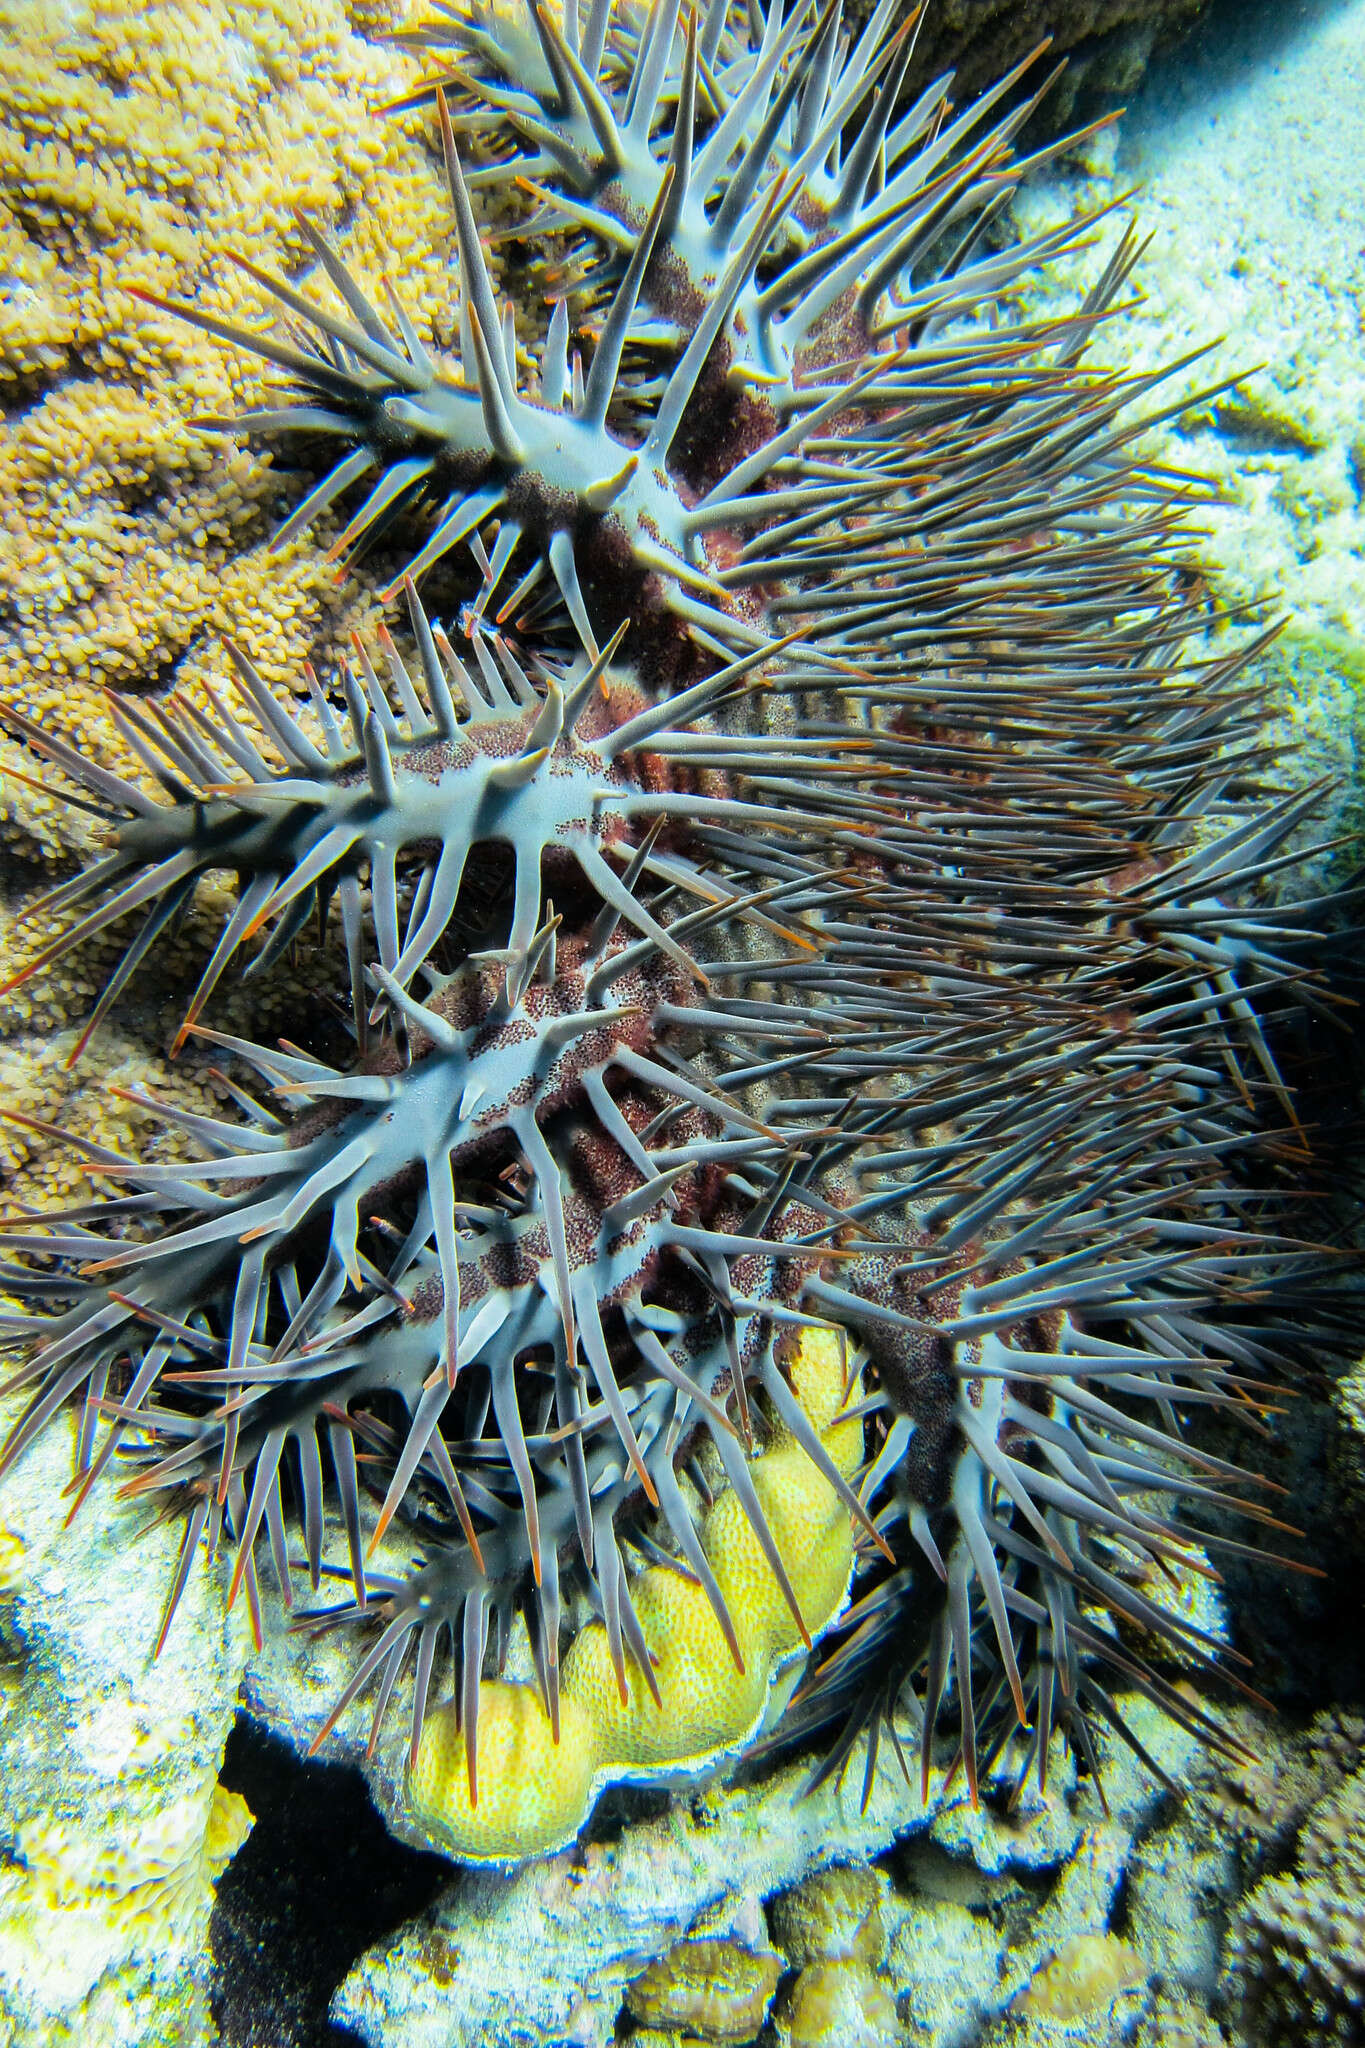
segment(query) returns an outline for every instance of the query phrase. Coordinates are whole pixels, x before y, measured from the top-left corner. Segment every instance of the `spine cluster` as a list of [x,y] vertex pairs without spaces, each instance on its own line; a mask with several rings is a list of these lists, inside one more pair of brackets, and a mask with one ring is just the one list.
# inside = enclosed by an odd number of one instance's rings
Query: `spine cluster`
[[[478,1807],[480,1738],[512,1640],[524,1628],[545,1773],[558,1769],[563,1660],[591,1640],[621,1698],[665,1710],[648,1616],[662,1570],[704,1601],[710,1653],[745,1674],[754,1624],[722,1523],[755,1547],[787,1620],[761,1639],[800,1650],[812,1637],[773,1488],[792,1458],[833,1515],[824,1626],[858,1552],[853,1603],[821,1648],[789,1724],[841,1766],[859,1735],[916,1715],[926,1784],[940,1726],[953,1729],[969,1783],[1012,1737],[1041,1774],[1057,1726],[1083,1750],[1132,1685],[1207,1732],[1209,1720],[1143,1657],[1144,1634],[1208,1665],[1213,1648],[1146,1585],[1191,1560],[1191,1537],[1160,1506],[1255,1505],[1254,1481],[1185,1439],[1191,1407],[1253,1408],[1307,1262],[1238,1175],[1266,1110],[1295,1126],[1263,1020],[1299,997],[1310,905],[1271,911],[1259,899],[1314,799],[1255,800],[1256,719],[1239,674],[1254,648],[1208,653],[1209,618],[1178,555],[1189,485],[1140,455],[1156,380],[1093,366],[1091,350],[1136,261],[1131,231],[1077,312],[1031,323],[1011,313],[1012,288],[1091,224],[1017,244],[1004,226],[1029,99],[1016,76],[960,111],[947,78],[905,103],[914,24],[885,0],[855,36],[831,7],[492,6],[461,0],[416,33],[447,171],[462,298],[459,353],[438,357],[392,287],[383,306],[317,227],[302,284],[258,273],[276,320],[238,329],[182,300],[164,308],[283,372],[276,404],[212,429],[267,437],[310,478],[280,534],[340,518],[332,552],[391,564],[393,632],[280,694],[231,648],[228,702],[124,701],[117,717],[148,778],[136,785],[5,714],[107,822],[108,851],[37,906],[74,920],[20,980],[117,920],[140,919],[89,1024],[94,1030],[210,872],[234,878],[235,902],[184,1020],[255,1076],[235,1123],[155,1105],[194,1155],[171,1165],[87,1149],[106,1194],[61,1214],[6,1219],[14,1380],[30,1392],[0,1469],[74,1403],[83,1489],[115,1461],[127,1491],[184,1514],[163,1636],[198,1551],[226,1547],[259,1626],[265,1560],[290,1605],[292,1524],[316,1592],[333,1538],[347,1550],[351,1599],[320,1617],[370,1633],[338,1712],[373,1687],[372,1744],[399,1683],[410,1698],[414,1784],[432,1779],[428,1724],[463,1757],[465,1819]],[[337,992],[355,1027],[350,1063],[228,1039],[200,1022],[226,970],[266,973],[311,921],[336,915]],[[501,225],[523,324],[496,296],[478,213],[490,190],[522,207]],[[492,1856],[546,1845],[513,1815],[443,1838]],[[841,1358],[842,1400],[807,1396],[831,1342]],[[370,1562],[384,1538],[414,1562],[404,1575]]]

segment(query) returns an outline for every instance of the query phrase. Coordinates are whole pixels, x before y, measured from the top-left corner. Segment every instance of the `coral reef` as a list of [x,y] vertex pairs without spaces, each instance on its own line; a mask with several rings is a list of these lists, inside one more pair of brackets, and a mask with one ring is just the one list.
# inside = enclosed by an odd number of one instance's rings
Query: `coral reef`
[[[807,1790],[805,1764],[708,1784],[654,1817],[590,1832],[573,1849],[507,1874],[484,1870],[461,1875],[422,1916],[362,1960],[334,2000],[334,2018],[380,2048],[471,2048],[487,2042],[487,2015],[495,2000],[501,2039],[542,2036],[605,2045],[625,2026],[625,1989],[654,1958],[693,1938],[732,1944],[754,1957],[777,1947],[792,1964],[820,1971],[809,1988],[861,1998],[871,2024],[886,2010],[869,1977],[895,2002],[899,2031],[923,2048],[951,2048],[966,2027],[1023,2026],[1007,2009],[1035,1973],[1076,1934],[1106,1932],[1124,1895],[1142,1926],[1125,1937],[1178,1982],[1173,1959],[1200,1949],[1228,1888],[1212,1889],[1201,1816],[1166,1800],[1159,1783],[1116,1734],[1097,1731],[1097,1757],[1109,1813],[1056,1737],[1046,1796],[1030,1781],[1013,1799],[1015,1770],[996,1769],[975,1809],[963,1783],[934,1787],[926,1808],[910,1797],[890,1743],[880,1748],[865,1809],[859,1773]],[[1143,1701],[1131,1704],[1136,1732],[1168,1777],[1188,1779],[1198,1752],[1197,1740]],[[781,1980],[770,2023],[781,2027],[800,1971]]]
[[1199,2003],[1178,1993],[1173,1995],[1162,1991],[1155,1996],[1134,2037],[1138,2048],[1228,2048],[1228,2037],[1217,2020]]
[[1306,1730],[1299,1732],[1266,1723],[1264,1716],[1248,1710],[1234,1710],[1229,1719],[1242,1744],[1240,1753],[1210,1758],[1199,1793],[1218,1832],[1239,1846],[1247,1872],[1254,1872],[1289,1849],[1310,1808],[1336,1791],[1342,1780],[1357,1768],[1365,1738],[1365,1718],[1344,1709],[1321,1710]]
[[640,1975],[627,1987],[625,2005],[632,2017],[650,2030],[670,2029],[710,2042],[748,2043],[762,2030],[782,1968],[776,1955],[750,1952],[731,1941],[701,1938],[681,1943]]
[[[40,550],[94,503],[129,512],[173,634],[130,676],[128,620],[44,613],[33,568],[14,594],[11,844],[59,872],[23,905],[7,1002],[94,1000],[69,1052],[100,1062],[168,957],[183,1061],[122,1088],[130,1131],[40,1113],[18,1121],[43,1146],[0,1229],[16,1408],[0,1459],[9,1486],[74,1414],[75,1496],[88,1516],[152,1511],[179,1535],[154,1636],[168,1649],[206,1562],[262,1648],[308,1581],[289,1662],[345,1665],[309,1739],[366,1755],[394,1825],[469,1860],[508,1862],[562,1848],[615,1779],[671,1784],[752,1741],[816,1748],[815,1793],[766,1885],[799,1876],[825,1801],[856,1801],[885,1830],[887,1761],[940,1807],[938,1842],[1013,1868],[1082,1830],[1048,1801],[1123,1741],[1160,1772],[1157,1709],[1183,1739],[1232,1745],[1184,1680],[1237,1667],[1193,1582],[1245,1547],[1209,1517],[1283,1530],[1254,1474],[1186,1434],[1201,1408],[1253,1422],[1310,1317],[1323,1262],[1295,1236],[1292,1198],[1309,1159],[1270,1026],[1323,997],[1308,964],[1321,903],[1270,900],[1316,795],[1266,796],[1248,658],[1181,555],[1190,484],[1146,458],[1143,409],[1156,380],[1091,361],[1138,256],[1130,229],[1077,305],[1046,316],[1020,304],[1025,278],[1087,238],[1084,218],[1002,238],[1018,133],[1044,86],[1028,64],[964,106],[942,80],[901,106],[913,35],[890,0],[846,36],[837,9],[486,9],[470,2],[402,31],[424,72],[372,57],[323,13],[282,58],[255,14],[245,74],[220,51],[167,139],[141,135],[102,22],[83,113],[109,145],[100,177],[45,141],[37,58],[18,67],[20,222],[80,208],[98,223],[71,245],[76,290],[137,244],[80,358],[135,379],[138,398],[60,384],[30,412],[13,452]],[[1022,2015],[1069,2022],[1083,1963],[1120,1955],[1108,1918],[1132,1830],[1094,1818],[1030,1951]],[[774,2024],[888,2027],[869,1908],[866,1954],[811,1951]],[[581,2024],[620,2002],[623,1965],[697,1929],[710,1874],[630,1947],[615,1919],[639,1860],[598,1858],[600,1952]],[[48,376],[77,300],[30,262],[50,309],[15,377]],[[256,64],[276,146],[244,193],[237,134]],[[258,1033],[294,975],[330,997],[274,1049]],[[224,188],[263,222],[229,273]],[[314,141],[337,150],[336,181],[301,190]],[[499,1894],[533,1916],[552,1875]],[[398,106],[349,119],[382,75]],[[184,134],[217,123],[223,140],[200,164]]]
[[223,1615],[223,1586],[206,1573],[186,1595],[193,1632],[152,1658],[159,1589],[128,1561],[135,1554],[156,1574],[171,1568],[179,1541],[173,1526],[147,1530],[127,1506],[77,1514],[66,1528],[70,1446],[54,1436],[40,1442],[5,1488],[4,1664],[0,1665],[0,1823],[8,1846],[0,1880],[0,2033],[23,2048],[84,2039],[134,2047],[157,2037],[205,2045],[214,2038],[208,2010],[204,1942],[215,1881],[251,1826],[246,1805],[217,1781],[249,1642],[245,1631]]
[[1365,1888],[1365,1772],[1358,1767],[1361,1750],[1357,1736],[1353,1761],[1358,1766],[1309,1810],[1298,1837],[1291,1871],[1266,1877],[1242,1899],[1230,1934],[1229,1977],[1239,2016],[1256,2048],[1276,2048],[1307,2040],[1351,2048],[1365,2037],[1365,1940],[1361,1904]]
[[[791,1608],[740,1495],[729,1486],[700,1521],[697,1534],[710,1575],[706,1585],[663,1564],[645,1568],[631,1589],[653,1683],[618,1693],[608,1627],[592,1622],[578,1633],[564,1663],[556,1728],[533,1687],[496,1680],[480,1689],[477,1743],[466,1746],[455,1701],[429,1715],[409,1773],[408,1794],[415,1821],[435,1842],[462,1859],[556,1849],[577,1834],[602,1783],[667,1773],[695,1774],[748,1741],[763,1717],[774,1673],[824,1630],[843,1604],[853,1564],[853,1533],[847,1508],[833,1485],[795,1437],[779,1425],[746,1474],[797,1599]],[[849,1480],[862,1460],[862,1434],[857,1423],[840,1417],[860,1389],[847,1383],[843,1351],[830,1332],[803,1332],[790,1368],[793,1390],[835,1469]],[[733,1649],[718,1618],[722,1610],[733,1619]]]
[[[6,12],[5,143],[0,178],[11,272],[27,282],[10,300],[5,371],[26,402],[8,418],[0,460],[5,478],[4,619],[0,658],[5,690],[68,736],[101,747],[108,729],[97,696],[102,683],[146,688],[173,670],[184,679],[204,660],[206,633],[250,629],[265,672],[279,677],[340,623],[355,594],[325,596],[327,577],[316,557],[286,556],[266,566],[259,549],[277,483],[252,451],[217,452],[188,418],[251,397],[254,382],[213,351],[155,333],[135,317],[126,288],[196,281],[209,302],[231,309],[249,292],[224,261],[248,217],[258,244],[295,256],[301,245],[291,205],[353,209],[362,243],[384,219],[393,256],[425,263],[427,318],[448,307],[448,279],[433,254],[443,196],[410,122],[372,126],[367,102],[402,75],[390,57],[356,38],[341,7],[206,6],[57,10],[23,7]],[[417,259],[405,236],[427,245]]]

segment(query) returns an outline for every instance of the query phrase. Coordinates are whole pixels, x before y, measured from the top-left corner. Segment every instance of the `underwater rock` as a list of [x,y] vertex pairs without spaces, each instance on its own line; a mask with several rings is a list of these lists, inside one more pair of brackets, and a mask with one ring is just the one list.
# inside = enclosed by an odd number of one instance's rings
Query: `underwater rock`
[[1111,96],[1131,93],[1140,83],[1152,56],[1182,35],[1208,6],[1208,0],[946,0],[927,10],[910,76],[921,85],[951,65],[967,90],[977,91],[1021,60],[1043,36],[1051,37],[1051,54],[1067,60],[1057,104],[1048,101],[1040,112],[1040,127],[1050,134],[1110,103]]
[[70,1448],[56,1435],[40,1444],[4,1492],[3,1664],[0,1668],[0,1827],[9,1848],[0,1875],[0,2037],[15,2048],[44,2048],[66,2040],[133,2047],[163,2034],[188,2046],[214,2038],[205,1999],[205,1942],[213,1885],[252,1825],[247,1805],[216,1782],[249,1641],[241,1618],[225,1616],[221,1576],[204,1571],[186,1593],[187,1625],[152,1660],[161,1596],[154,1578],[126,1569],[129,1544],[170,1570],[180,1539],[173,1525],[147,1530],[145,1511],[103,1501],[86,1503],[64,1530]]
[[1103,2023],[1119,1996],[1146,1986],[1148,1973],[1141,1957],[1129,1943],[1108,1932],[1076,1935],[1066,1942],[1033,1977],[1014,2003],[1015,2012],[1060,2023],[1069,2029],[1077,2025],[1090,2029]]
[[868,1962],[852,1955],[813,1962],[804,1967],[776,2012],[774,2029],[780,2048],[896,2048],[902,2038],[892,1993]]
[[886,1938],[881,1905],[885,1884],[876,1872],[862,1866],[837,1865],[819,1872],[771,1901],[770,1918],[774,1939],[796,1968],[827,1959],[857,1958],[875,1967],[884,1954]]
[[755,1953],[731,1941],[705,1938],[683,1941],[657,1960],[627,1986],[624,2006],[635,2020],[653,2029],[674,2029],[707,2043],[741,2043],[753,2040],[764,2024],[781,1972],[781,1960],[771,1953]]

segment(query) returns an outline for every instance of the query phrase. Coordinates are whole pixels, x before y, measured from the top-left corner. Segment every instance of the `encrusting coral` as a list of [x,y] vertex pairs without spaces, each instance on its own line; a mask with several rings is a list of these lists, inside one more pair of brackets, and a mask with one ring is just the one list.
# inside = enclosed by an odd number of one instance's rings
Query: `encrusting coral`
[[885,1946],[882,1906],[886,1883],[877,1873],[864,1867],[838,1865],[819,1872],[790,1891],[779,1894],[770,1905],[773,1937],[794,1966],[803,1967],[812,1962],[854,1957],[875,1965],[881,1961]]
[[[310,1587],[347,1576],[350,1597],[299,1618],[363,1645],[328,1727],[372,1685],[371,1746],[400,1683],[410,1697],[409,1797],[433,1837],[466,1858],[515,1859],[568,1839],[602,1781],[697,1766],[752,1737],[776,1666],[825,1634],[780,1737],[820,1743],[825,1771],[912,1719],[926,1785],[948,1701],[967,1785],[1008,1746],[1042,1774],[1058,1726],[1085,1756],[1131,1686],[1217,1743],[1213,1720],[1133,1645],[1146,1631],[1207,1671],[1218,1644],[1186,1611],[1143,1590],[1152,1566],[1208,1570],[1230,1538],[1173,1515],[1228,1504],[1279,1530],[1254,1476],[1190,1443],[1181,1418],[1202,1405],[1256,1416],[1323,1271],[1286,1220],[1306,1151],[1264,1022],[1318,992],[1303,958],[1320,907],[1263,900],[1316,796],[1262,799],[1247,647],[1223,642],[1179,556],[1189,481],[1143,463],[1139,441],[1157,381],[1093,367],[1089,352],[1137,259],[1127,230],[1078,313],[1022,324],[1009,296],[1030,265],[1078,245],[1091,222],[1011,244],[1001,220],[1024,171],[1010,148],[1040,90],[1018,74],[959,110],[946,80],[899,104],[914,19],[884,0],[855,35],[831,6],[486,8],[466,0],[402,37],[431,61],[387,114],[335,137],[345,176],[286,224],[264,159],[228,146],[204,171],[165,140],[152,183],[224,187],[263,230],[232,270],[205,269],[161,198],[88,172],[91,214],[137,243],[91,351],[153,369],[148,412],[116,407],[102,473],[117,482],[124,441],[261,501],[264,442],[307,476],[267,552],[247,552],[226,617],[203,587],[166,607],[182,647],[210,624],[232,632],[165,696],[123,697],[95,729],[23,675],[4,714],[24,774],[66,791],[90,839],[28,914],[37,940],[8,983],[16,995],[138,912],[79,1043],[136,987],[209,878],[231,886],[177,1040],[256,1077],[218,1076],[235,1118],[134,1087],[172,1151],[63,1139],[102,1193],[4,1219],[18,1415],[0,1471],[74,1405],[79,1500],[114,1466],[128,1495],[184,1519],[161,1641],[199,1551],[225,1549],[260,1628],[265,1564],[292,1605],[294,1522]],[[337,905],[333,1023],[276,1050],[203,1023],[230,968],[279,981],[292,943]],[[358,632],[319,674],[315,641],[323,538]],[[316,216],[382,192],[391,205],[341,242]],[[308,22],[287,55],[251,14],[256,64],[304,63]],[[71,159],[34,142],[25,206]],[[226,562],[248,512],[206,538]]]
[[202,1901],[250,1832],[254,1820],[244,1800],[215,1782],[192,1793],[159,1817],[156,1827],[144,1829],[136,1843],[92,1842],[78,1821],[23,1833],[18,1844],[30,1896],[40,1913],[95,1912],[135,1926],[144,1940],[156,1942],[181,1920],[202,1910]]
[[1107,2016],[1115,2000],[1128,1991],[1145,1985],[1148,1973],[1141,1958],[1131,1945],[1110,1932],[1075,1935],[1037,1972],[1015,2002],[1014,2010],[1069,2026],[1078,2022],[1093,2024]]

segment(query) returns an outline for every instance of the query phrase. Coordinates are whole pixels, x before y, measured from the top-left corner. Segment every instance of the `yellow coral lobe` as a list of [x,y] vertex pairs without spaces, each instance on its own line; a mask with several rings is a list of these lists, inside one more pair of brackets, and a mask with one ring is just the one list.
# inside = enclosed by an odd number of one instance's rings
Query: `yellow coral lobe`
[[[661,1704],[656,1704],[639,1671],[628,1665],[630,1693],[626,1708],[608,1698],[598,1725],[600,1751],[608,1776],[697,1767],[703,1760],[741,1744],[759,1719],[766,1694],[768,1663],[754,1655],[742,1617],[731,1607],[746,1666],[739,1672],[704,1589],[661,1567],[643,1573],[633,1595],[652,1661]],[[584,1667],[605,1661],[610,1672],[605,1630],[595,1623],[581,1635]],[[577,1679],[580,1659],[570,1654],[565,1676]]]
[[[470,1800],[463,1741],[453,1700],[428,1715],[406,1790],[414,1818],[439,1845],[461,1860],[511,1862],[562,1847],[581,1829],[596,1793],[605,1783],[697,1769],[745,1743],[760,1725],[775,1667],[803,1645],[795,1618],[739,1500],[725,1491],[702,1522],[701,1539],[734,1625],[745,1668],[739,1671],[705,1591],[694,1579],[664,1566],[650,1566],[632,1582],[632,1598],[649,1653],[658,1700],[632,1658],[627,1658],[624,1700],[602,1623],[582,1628],[566,1655],[560,1687],[560,1738],[557,1744],[539,1693],[531,1686],[495,1680],[480,1685],[476,1762],[477,1802]],[[748,1471],[812,1638],[828,1626],[843,1605],[854,1561],[850,1515],[826,1476],[785,1430],[777,1428],[767,1449],[751,1461]],[[861,1422],[837,1419],[848,1398],[842,1345],[833,1333],[806,1331],[791,1362],[791,1384],[837,1470],[850,1479],[862,1457]]]
[[429,1715],[408,1781],[408,1795],[414,1814],[441,1842],[469,1861],[538,1855],[561,1845],[580,1827],[590,1799],[595,1759],[594,1731],[586,1713],[573,1699],[561,1696],[561,1738],[558,1746],[538,1692],[529,1686],[496,1680],[481,1684],[475,1754],[477,1803],[471,1802],[464,1743],[453,1701]]

